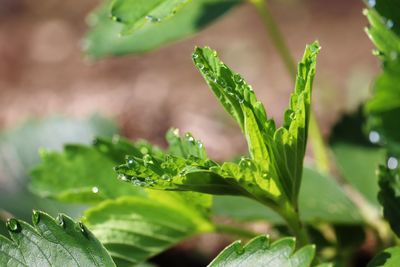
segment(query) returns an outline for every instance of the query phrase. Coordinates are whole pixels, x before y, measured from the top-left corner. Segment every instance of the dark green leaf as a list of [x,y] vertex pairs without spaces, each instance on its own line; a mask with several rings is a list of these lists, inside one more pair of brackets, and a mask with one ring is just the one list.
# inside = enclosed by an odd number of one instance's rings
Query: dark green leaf
[[211,204],[211,197],[196,193],[181,193],[154,191],[149,193],[149,197],[124,197],[113,200],[106,201],[91,209],[85,213],[86,223],[96,236],[108,250],[116,262],[124,262],[128,265],[136,264],[178,243],[188,237],[201,233],[213,231],[214,227],[207,217],[208,211]]
[[380,166],[378,175],[379,177],[379,184],[380,190],[378,196],[379,201],[383,207],[383,212],[384,216],[388,221],[393,231],[400,237],[400,181],[400,169],[392,170],[385,166]]
[[295,252],[295,242],[294,238],[283,238],[271,244],[269,238],[266,236],[260,236],[253,239],[247,244],[244,247],[239,240],[224,249],[209,265],[211,267],[218,267],[222,266],[227,267],[246,267],[250,266],[267,267],[274,267],[278,266],[283,267],[308,267],[310,266],[315,254],[315,246],[311,245],[303,247]]
[[45,213],[35,211],[32,216],[33,226],[25,222],[14,219],[11,219],[6,223],[12,240],[0,235],[0,266],[35,266],[39,267],[52,266],[116,266],[107,251],[86,227],[81,222],[77,223],[65,215],[60,214],[56,221]]
[[127,36],[119,36],[124,25],[110,19],[110,1],[106,0],[101,7],[89,16],[89,22],[91,29],[84,41],[84,48],[89,56],[93,58],[98,58],[115,55],[122,55],[132,53],[142,53],[159,47],[163,45],[183,38],[191,35],[202,29],[220,17],[242,0],[194,0],[185,5],[172,17],[156,23],[148,23],[139,30]]
[[392,247],[386,249],[382,252],[375,256],[372,260],[367,266],[368,267],[396,267],[400,266],[400,247]]

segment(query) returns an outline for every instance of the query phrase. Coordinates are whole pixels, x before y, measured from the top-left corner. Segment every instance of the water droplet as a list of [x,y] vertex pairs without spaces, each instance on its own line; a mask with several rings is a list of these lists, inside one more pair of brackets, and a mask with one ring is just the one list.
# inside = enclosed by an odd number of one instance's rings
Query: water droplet
[[9,231],[15,232],[19,232],[21,229],[19,222],[16,219],[13,218],[9,219],[6,223],[6,227],[7,227]]
[[213,56],[216,57],[219,55],[217,53],[214,49],[213,54]]
[[111,19],[117,22],[122,22],[122,21],[119,17],[115,16],[112,16]]
[[118,144],[120,140],[120,136],[116,134],[114,136],[113,134],[112,141],[113,144]]
[[236,96],[237,101],[241,104],[244,103],[244,99],[243,96],[237,95]]
[[389,157],[388,161],[387,162],[387,167],[392,170],[396,169],[398,167],[399,163],[398,164],[398,159],[394,157]]
[[393,28],[394,24],[393,20],[389,19],[386,21],[386,27],[390,29]]
[[152,157],[148,154],[147,154],[143,156],[143,160],[145,165],[154,164]]
[[127,162],[128,165],[131,165],[135,163],[134,159],[128,159]]
[[206,67],[201,63],[196,63],[197,68],[201,70],[202,70]]
[[235,74],[234,77],[234,81],[238,83],[240,83],[244,80],[239,76],[241,75]]
[[191,143],[194,143],[195,140],[191,134],[187,133],[185,136],[187,141]]
[[196,59],[200,56],[196,53],[195,53],[192,55],[193,59]]
[[38,211],[34,210],[33,209],[32,218],[33,225],[34,223],[35,225],[39,223],[40,219],[40,213]]
[[219,79],[218,83],[223,87],[225,87],[227,83],[226,82],[225,80],[221,78],[222,79]]
[[62,214],[58,214],[57,218],[56,216],[56,221],[58,224],[59,225],[64,228],[65,226],[65,222]]
[[96,187],[92,187],[91,191],[96,194],[97,193],[99,192],[99,188],[95,186]]
[[375,131],[371,131],[369,134],[369,139],[371,143],[376,144],[380,141],[380,135],[379,133]]
[[198,143],[198,146],[201,150],[203,148],[203,144],[202,143]]
[[145,18],[151,22],[156,23],[156,22],[160,22],[161,20],[162,19],[149,15],[148,14]]
[[167,181],[171,181],[171,177],[167,174],[163,174],[161,177],[161,179]]
[[368,5],[371,7],[375,7],[376,4],[376,0],[368,0]]
[[123,174],[118,174],[118,179],[122,180],[123,181],[128,181],[129,180],[127,176]]
[[82,222],[78,222],[79,229],[82,234],[86,237],[88,237],[88,233],[86,229],[86,228]]

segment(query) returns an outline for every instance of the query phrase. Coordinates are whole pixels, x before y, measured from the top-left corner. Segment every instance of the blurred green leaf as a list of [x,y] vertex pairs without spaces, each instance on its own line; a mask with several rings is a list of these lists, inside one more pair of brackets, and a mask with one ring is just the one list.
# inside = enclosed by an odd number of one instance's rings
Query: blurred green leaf
[[145,24],[158,23],[169,18],[174,16],[184,5],[192,0],[113,0],[111,7],[111,15],[112,19],[124,25],[121,33],[124,35],[133,33],[145,25]]
[[315,246],[309,245],[303,247],[295,251],[295,238],[284,238],[274,242],[271,245],[269,237],[265,236],[259,236],[249,241],[246,245],[243,246],[240,241],[236,241],[224,249],[208,266],[211,267],[217,267],[221,266],[228,267],[245,267],[249,266],[268,267],[274,267],[278,266],[283,267],[309,267],[314,259],[315,251]]
[[377,198],[378,190],[377,178],[375,172],[376,168],[385,156],[385,150],[374,147],[358,145],[356,144],[340,142],[336,142],[332,146],[338,169],[344,178],[348,182],[356,189],[372,204],[379,207],[379,203]]
[[0,235],[0,265],[3,266],[95,266],[116,266],[110,256],[102,245],[82,223],[77,223],[65,215],[60,214],[56,221],[46,213],[34,211],[32,218],[33,226],[23,221],[11,219],[7,222],[7,227],[12,240]]
[[[331,177],[323,175],[309,167],[305,167],[303,173],[303,180],[299,196],[299,202],[301,213],[301,220],[307,223],[316,223],[321,222],[339,224],[357,224],[362,223],[362,218],[357,209],[338,184]],[[271,210],[266,208],[258,202],[240,197],[224,196],[214,196],[213,213],[241,221],[249,221],[266,220],[271,223],[278,224],[282,224],[283,220],[275,213]]]
[[368,263],[367,267],[396,267],[400,266],[400,247],[396,246],[398,247],[391,247],[386,249],[375,256],[370,263]]
[[142,155],[141,149],[146,153],[158,150],[144,143],[139,143],[135,145],[124,139],[118,137],[111,139],[96,139],[94,146],[74,145],[66,145],[63,152],[59,152],[41,151],[42,163],[35,168],[31,173],[32,179],[30,187],[34,193],[42,197],[46,197],[68,202],[91,203],[99,202],[106,199],[119,197],[125,195],[139,195],[143,194],[142,190],[131,186],[116,179],[116,175],[113,169],[115,165],[121,163],[127,154],[134,155]]
[[141,262],[150,257],[155,255],[189,237],[201,233],[213,231],[214,227],[208,218],[208,213],[211,202],[211,196],[202,195],[197,193],[180,193],[156,191],[151,191],[148,197],[124,197],[113,200],[108,200],[85,212],[85,221],[96,236],[106,247],[118,265],[129,266]]
[[374,84],[374,94],[365,107],[369,116],[368,123],[369,128],[377,137],[375,142],[383,144],[389,144],[388,149],[393,153],[400,155],[400,129],[397,122],[400,115],[400,39],[399,31],[400,19],[399,14],[400,12],[400,5],[391,0],[382,0],[375,3],[378,11],[371,9],[367,10],[366,14],[371,25],[367,30],[368,35],[377,48],[377,53],[382,61],[383,73],[379,75]]
[[119,36],[124,25],[110,19],[110,5],[111,1],[105,0],[103,5],[93,12],[88,18],[88,22],[91,28],[86,37],[83,43],[83,47],[87,54],[92,58],[100,58],[109,56],[122,55],[132,53],[140,53],[155,49],[165,44],[173,42],[194,34],[219,18],[242,0],[194,0],[185,5],[172,17],[156,23],[148,23],[132,34],[125,36]]

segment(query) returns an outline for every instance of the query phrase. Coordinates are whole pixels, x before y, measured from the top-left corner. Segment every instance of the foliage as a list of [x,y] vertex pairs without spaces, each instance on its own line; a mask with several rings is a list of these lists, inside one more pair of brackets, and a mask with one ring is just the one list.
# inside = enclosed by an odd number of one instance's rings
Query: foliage
[[[144,17],[148,16],[147,22],[138,29],[133,32],[125,23],[116,21],[111,19],[111,1],[104,0],[103,4],[99,7],[88,17],[88,21],[90,28],[83,43],[83,48],[88,56],[95,59],[114,55],[123,55],[131,53],[140,53],[155,49],[161,46],[192,35],[218,19],[236,5],[242,1],[238,0],[191,0],[181,6],[175,14],[159,21],[153,14],[149,15],[147,13]],[[136,6],[142,5],[137,1],[127,1],[134,10]],[[128,28],[129,34],[121,35],[121,31]],[[141,1],[145,3],[151,1]]]
[[115,266],[115,265],[105,248],[85,226],[80,222],[76,222],[66,215],[60,214],[56,220],[45,213],[37,211],[34,211],[32,216],[33,226],[23,221],[15,219],[11,219],[7,222],[7,226],[11,239],[10,240],[3,236],[0,236],[0,264],[3,266],[106,266]]
[[225,248],[209,265],[211,267],[223,266],[230,267],[258,266],[263,267],[269,267],[280,266],[284,267],[289,266],[305,267],[310,266],[315,254],[315,247],[311,245],[306,246],[294,252],[295,248],[295,240],[292,238],[286,238],[276,241],[271,244],[268,236],[259,236],[249,241],[244,247],[239,240],[238,241]]

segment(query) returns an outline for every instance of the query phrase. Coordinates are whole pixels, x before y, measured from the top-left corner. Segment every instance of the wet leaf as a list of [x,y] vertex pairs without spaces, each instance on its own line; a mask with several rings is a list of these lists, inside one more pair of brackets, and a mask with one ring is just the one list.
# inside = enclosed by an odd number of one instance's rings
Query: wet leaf
[[57,221],[45,213],[34,211],[32,218],[33,222],[33,226],[23,221],[11,219],[7,222],[7,227],[12,240],[0,235],[0,266],[36,266],[40,267],[51,266],[116,266],[107,251],[88,229],[81,222],[75,222],[67,216],[60,214]]

